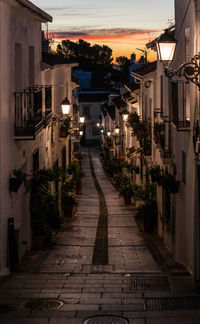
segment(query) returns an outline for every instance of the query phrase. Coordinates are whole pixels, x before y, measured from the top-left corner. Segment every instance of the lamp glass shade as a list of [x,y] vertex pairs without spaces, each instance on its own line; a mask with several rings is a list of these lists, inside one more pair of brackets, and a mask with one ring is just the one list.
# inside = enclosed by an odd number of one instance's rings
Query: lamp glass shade
[[160,61],[168,61],[168,62],[173,60],[174,54],[175,53],[176,43],[157,43],[158,57]]
[[108,138],[111,134],[111,132],[109,130],[107,133]]
[[85,119],[85,117],[84,116],[80,116],[80,123],[84,123]]
[[62,101],[61,106],[63,114],[69,114],[70,110],[70,103],[68,99],[69,98],[66,98]]
[[125,123],[128,119],[129,115],[128,113],[124,113],[125,114],[122,114],[123,120]]
[[118,135],[120,130],[119,127],[115,127],[114,131],[116,135],[117,134]]
[[101,131],[102,135],[104,132],[103,128]]
[[165,30],[165,33],[160,36],[156,44],[157,45],[158,59],[161,61],[171,62],[173,60],[177,42],[175,38],[171,32],[170,34],[168,30]]
[[100,123],[97,123],[97,127],[100,127]]
[[82,136],[83,135],[83,131],[81,129],[79,132],[80,136]]

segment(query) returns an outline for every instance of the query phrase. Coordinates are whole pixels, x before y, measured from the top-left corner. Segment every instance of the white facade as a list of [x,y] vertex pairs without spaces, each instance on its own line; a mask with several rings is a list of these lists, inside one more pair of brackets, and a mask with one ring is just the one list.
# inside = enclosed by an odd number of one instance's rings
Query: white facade
[[87,141],[96,141],[100,140],[101,136],[100,130],[101,122],[101,107],[106,100],[108,95],[108,93],[104,91],[97,91],[93,90],[95,91],[85,91],[79,92],[79,113],[85,117],[85,121],[83,126],[84,134],[84,139]]
[[[185,77],[174,76],[171,80],[164,75],[162,63],[158,62],[157,67],[157,77],[154,94],[155,99],[154,114],[154,122],[163,124],[164,140],[162,145],[153,140],[152,149],[152,165],[158,164],[165,170],[175,176],[176,180],[180,181],[179,193],[170,195],[170,225],[168,230],[162,221],[163,205],[163,198],[161,186],[157,188],[158,214],[158,234],[163,237],[166,245],[174,255],[177,261],[181,262],[193,276],[195,283],[200,277],[199,257],[200,259],[199,236],[200,232],[199,225],[199,178],[198,174],[199,170],[199,155],[196,149],[196,144],[199,139],[196,135],[198,130],[199,110],[199,92],[198,87],[191,82],[187,83]],[[199,45],[200,1],[175,0],[175,36],[178,42],[175,54],[174,61],[170,64],[170,68],[178,69],[180,65],[191,60],[192,57],[200,51]],[[155,43],[152,42],[150,46],[156,50]]]

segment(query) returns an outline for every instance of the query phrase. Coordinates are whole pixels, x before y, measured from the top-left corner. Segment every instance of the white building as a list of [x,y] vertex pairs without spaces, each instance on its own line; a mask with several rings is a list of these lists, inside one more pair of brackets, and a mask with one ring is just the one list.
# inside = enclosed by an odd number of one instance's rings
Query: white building
[[106,91],[100,91],[93,90],[89,91],[80,91],[79,94],[79,113],[85,117],[85,121],[83,126],[84,132],[84,139],[87,141],[96,141],[100,140],[101,136],[100,130],[101,122],[101,115],[102,111],[101,110],[101,106],[107,101],[108,97],[108,92]]
[[[34,171],[55,165],[66,167],[74,157],[74,144],[71,140],[71,135],[61,140],[59,132],[60,126],[64,120],[61,110],[61,102],[67,97],[71,104],[71,115],[74,123],[73,108],[79,103],[74,98],[77,85],[71,81],[71,69],[78,64],[51,63],[46,61],[41,64],[42,58],[41,23],[51,22],[53,18],[27,0],[0,0],[0,6],[0,276],[7,275],[10,269],[16,266],[22,257],[32,247],[31,219],[29,208],[29,194],[24,195],[25,188],[22,184],[17,191],[12,185],[13,169],[19,169],[29,175]],[[8,236],[8,221],[10,225]]]
[[[155,90],[156,103],[154,107],[154,124],[156,128],[159,123],[161,126],[161,140],[154,139],[152,158],[152,164],[158,164],[175,177],[180,183],[179,192],[176,194],[172,194],[167,198],[168,204],[168,218],[169,226],[166,227],[163,221],[162,216],[165,206],[165,196],[160,188],[158,188],[158,200],[159,204],[158,227],[158,234],[164,238],[165,243],[176,259],[182,263],[193,276],[195,282],[200,279],[200,247],[199,196],[199,114],[200,107],[198,86],[191,82],[187,83],[185,76],[174,75],[171,79],[165,76],[162,63],[158,62],[157,75],[157,84]],[[188,62],[200,51],[199,37],[200,9],[200,1],[175,0],[175,29],[171,28],[170,33],[174,33],[177,40],[177,46],[174,59],[169,67],[177,71],[181,64]],[[147,45],[156,51],[156,40]]]
[[[45,106],[44,94],[45,90],[41,86],[33,87],[36,85],[41,85],[41,75],[40,71],[41,57],[41,22],[51,22],[52,18],[30,2],[25,0],[11,1],[0,0],[0,127],[1,131],[0,138],[0,222],[0,275],[4,275],[8,273],[9,264],[7,259],[8,251],[7,239],[8,227],[8,218],[14,219],[14,227],[18,245],[19,259],[31,246],[30,218],[29,213],[29,204],[28,199],[24,199],[24,193],[22,185],[17,193],[9,191],[9,179],[12,175],[13,168],[20,169],[28,173],[32,172],[34,167],[38,162],[42,168],[45,162],[45,158],[44,160],[46,136],[48,136],[47,129],[44,128],[43,119],[48,123],[48,115],[51,110],[50,106],[45,118]],[[51,93],[51,87],[47,90]],[[28,122],[31,118],[34,122]]]

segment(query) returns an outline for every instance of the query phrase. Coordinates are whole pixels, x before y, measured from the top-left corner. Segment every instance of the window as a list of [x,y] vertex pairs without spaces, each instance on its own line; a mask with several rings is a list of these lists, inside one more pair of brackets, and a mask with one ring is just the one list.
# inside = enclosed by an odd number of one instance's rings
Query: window
[[95,126],[93,126],[92,131],[92,135],[94,135],[95,136],[100,134],[100,130],[99,127]]
[[34,48],[33,46],[29,46],[29,85],[30,87],[34,86],[35,82],[35,55]]
[[172,81],[171,84],[171,96],[170,101],[171,99],[170,112],[170,119],[179,129],[182,128],[188,128],[190,125],[190,92],[189,85],[184,83],[181,79],[180,81]]
[[67,171],[66,170],[66,146],[64,146],[62,150],[62,166],[63,170]]
[[15,44],[15,91],[17,92],[22,91],[22,45],[20,44]]
[[90,106],[84,106],[83,109],[83,114],[85,117],[85,118],[89,120],[90,118],[91,120],[90,110]]
[[171,120],[176,126],[178,123],[178,83],[176,82],[171,82]]

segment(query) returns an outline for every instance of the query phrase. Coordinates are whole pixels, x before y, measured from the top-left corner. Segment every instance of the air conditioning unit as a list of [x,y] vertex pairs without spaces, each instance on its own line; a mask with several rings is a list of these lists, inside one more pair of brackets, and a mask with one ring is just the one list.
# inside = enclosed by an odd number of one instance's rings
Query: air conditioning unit
[[195,150],[196,154],[200,154],[200,141],[197,141],[196,144],[196,149]]

